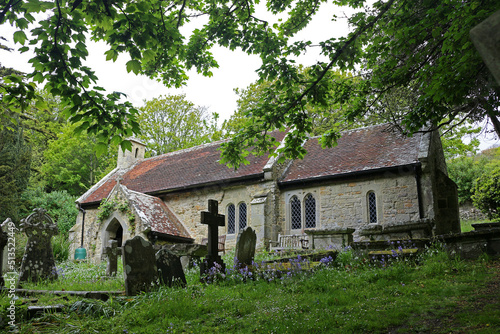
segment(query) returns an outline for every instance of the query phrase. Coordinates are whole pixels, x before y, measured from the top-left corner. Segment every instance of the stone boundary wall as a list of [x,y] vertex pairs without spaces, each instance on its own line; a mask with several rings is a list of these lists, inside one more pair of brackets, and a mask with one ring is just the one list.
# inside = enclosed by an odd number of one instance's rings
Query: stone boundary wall
[[481,211],[470,204],[460,205],[459,212],[460,216],[460,220],[486,220],[487,216],[481,212]]

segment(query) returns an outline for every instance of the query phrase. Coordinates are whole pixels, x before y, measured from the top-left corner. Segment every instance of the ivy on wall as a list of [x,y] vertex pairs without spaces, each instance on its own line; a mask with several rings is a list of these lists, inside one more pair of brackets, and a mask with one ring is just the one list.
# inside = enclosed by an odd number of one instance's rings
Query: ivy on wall
[[113,212],[118,210],[126,215],[130,224],[129,230],[132,231],[135,229],[135,222],[136,218],[134,214],[131,210],[128,204],[122,200],[115,199],[109,200],[103,200],[100,205],[98,209],[97,218],[99,222],[104,222]]

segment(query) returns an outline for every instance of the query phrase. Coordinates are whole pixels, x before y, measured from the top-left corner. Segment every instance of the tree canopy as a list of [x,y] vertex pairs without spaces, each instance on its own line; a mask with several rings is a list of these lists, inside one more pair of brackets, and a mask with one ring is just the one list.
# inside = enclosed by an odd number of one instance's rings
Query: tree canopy
[[140,139],[144,141],[147,145],[149,155],[154,156],[202,144],[220,139],[222,133],[217,127],[218,114],[209,114],[208,109],[204,107],[196,106],[191,102],[186,99],[185,95],[168,95],[146,101],[145,106],[140,109],[139,117],[138,117],[141,129]]
[[[498,0],[382,0],[373,2],[360,0],[333,0],[332,4],[359,9],[348,19],[352,31],[345,37],[327,39],[315,44],[308,40],[292,40],[294,36],[311,22],[325,0],[268,0],[262,4],[258,1],[189,1],[167,2],[159,0],[75,1],[53,0],[5,0],[0,15],[0,24],[14,24],[18,29],[13,36],[23,51],[34,50],[35,56],[31,61],[35,69],[28,77],[62,99],[69,107],[70,120],[80,123],[77,129],[97,135],[102,151],[108,140],[129,147],[124,137],[138,133],[137,110],[126,102],[121,102],[122,93],[104,94],[102,88],[96,86],[97,75],[81,62],[88,56],[88,39],[105,42],[110,47],[106,54],[108,60],[116,60],[119,54],[127,54],[130,58],[126,65],[127,71],[159,79],[166,85],[178,87],[186,83],[188,70],[192,68],[208,77],[218,65],[210,50],[215,45],[259,55],[263,63],[258,72],[261,79],[271,82],[259,100],[247,111],[243,128],[223,148],[223,161],[237,166],[245,162],[243,151],[251,147],[264,152],[277,143],[266,132],[275,129],[291,128],[284,147],[280,148],[285,157],[299,157],[305,153],[301,144],[312,128],[312,121],[305,110],[305,105],[315,108],[332,104],[340,106],[351,122],[375,111],[383,99],[408,88],[415,97],[415,104],[399,117],[402,131],[408,134],[421,130],[423,126],[439,127],[458,120],[489,117],[498,135],[500,131],[498,118],[499,90],[469,39],[469,30],[500,8]],[[27,100],[35,97],[34,87],[12,76],[0,84],[3,101],[12,109],[25,107]],[[295,57],[317,48],[325,58],[301,73],[295,65]],[[339,135],[338,127],[332,126],[323,136],[321,141],[324,146],[334,145]],[[332,68],[344,73],[351,72],[360,80],[332,80]],[[273,24],[269,15],[280,15],[281,20]]]

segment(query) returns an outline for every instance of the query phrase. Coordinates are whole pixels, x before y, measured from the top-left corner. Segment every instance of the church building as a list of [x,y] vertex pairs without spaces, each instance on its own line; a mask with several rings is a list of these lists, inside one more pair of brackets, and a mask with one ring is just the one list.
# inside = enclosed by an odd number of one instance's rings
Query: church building
[[[403,137],[388,125],[377,125],[344,132],[335,147],[322,149],[317,138],[313,137],[303,144],[307,152],[304,158],[278,163],[277,158],[248,155],[249,163],[235,170],[219,163],[221,141],[198,146],[145,159],[145,145],[132,139],[132,151],[119,151],[117,167],[80,197],[76,202],[81,209],[75,225],[70,232],[72,252],[82,245],[87,251],[87,258],[99,262],[110,239],[118,240],[119,246],[127,239],[140,235],[154,244],[177,243],[200,243],[207,235],[207,226],[200,224],[200,211],[206,211],[209,198],[218,201],[219,213],[225,214],[225,226],[219,228],[219,235],[226,235],[226,249],[234,247],[239,232],[249,225],[257,232],[257,247],[265,248],[281,234],[303,234],[309,230],[355,229],[354,240],[365,240],[370,234],[365,231],[401,231],[406,226],[429,226],[428,233],[435,235],[460,232],[456,184],[448,178],[439,134],[435,132],[418,133],[411,137]],[[279,142],[284,139],[286,133],[276,132],[274,136]]]

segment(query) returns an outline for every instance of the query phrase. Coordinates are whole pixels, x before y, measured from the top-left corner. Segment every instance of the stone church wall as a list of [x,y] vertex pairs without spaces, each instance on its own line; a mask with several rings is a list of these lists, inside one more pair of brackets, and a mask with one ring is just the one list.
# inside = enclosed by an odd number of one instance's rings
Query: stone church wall
[[[236,242],[236,238],[239,232],[238,225],[238,212],[240,203],[245,203],[247,207],[247,226],[251,226],[255,230],[258,237],[257,242],[260,247],[265,237],[266,231],[268,227],[265,223],[267,209],[272,206],[273,200],[271,194],[274,182],[260,182],[252,184],[227,186],[223,187],[210,187],[194,190],[169,194],[162,196],[163,200],[184,224],[188,229],[191,236],[195,239],[195,243],[200,243],[202,239],[207,237],[207,226],[200,223],[201,211],[207,211],[207,207],[208,199],[213,199],[219,201],[219,213],[225,215],[226,222],[224,227],[219,227],[219,234],[226,234],[226,249],[234,248]],[[236,230],[234,234],[228,234],[227,227],[227,209],[230,204],[234,204],[236,209]]]
[[[83,246],[86,250],[88,260],[93,263],[98,263],[102,260],[103,250],[103,246],[107,247],[107,241],[111,238],[116,238],[115,231],[120,224],[123,229],[122,241],[124,241],[137,235],[144,229],[141,222],[137,216],[132,224],[127,212],[122,212],[119,210],[115,210],[107,217],[101,221],[98,217],[99,207],[86,210],[84,226],[84,239]],[[76,249],[81,246],[81,234],[83,213],[81,211],[77,217],[77,221],[69,233],[69,238],[71,243],[70,254],[74,254]],[[119,201],[129,202],[121,193],[117,193],[110,198]],[[147,235],[142,233],[140,234],[144,239],[148,240]]]
[[359,230],[360,227],[368,225],[369,215],[367,196],[369,192],[374,192],[376,196],[377,218],[378,224],[385,224],[397,222],[403,222],[419,219],[418,199],[414,174],[408,171],[402,175],[391,173],[386,173],[377,177],[352,179],[351,181],[337,182],[332,182],[307,187],[283,190],[280,200],[280,217],[285,217],[282,220],[281,233],[286,234],[302,233],[302,231],[292,230],[290,220],[290,199],[295,195],[301,200],[302,212],[304,212],[304,199],[307,194],[312,194],[316,201],[316,228],[331,228],[338,227],[345,228],[349,227]]

